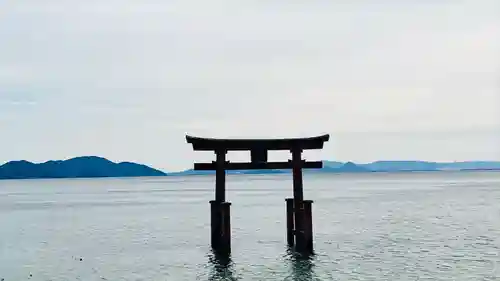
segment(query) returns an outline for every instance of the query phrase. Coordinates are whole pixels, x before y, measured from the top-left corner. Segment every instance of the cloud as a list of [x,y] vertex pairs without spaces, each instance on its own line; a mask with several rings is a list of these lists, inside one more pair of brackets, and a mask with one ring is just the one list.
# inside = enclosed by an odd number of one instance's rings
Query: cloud
[[[193,157],[183,139],[184,132],[216,136],[282,136],[316,134],[323,132],[335,134],[365,133],[363,140],[387,132],[400,132],[398,151],[393,145],[363,146],[342,142],[325,150],[324,157],[342,150],[345,158],[384,158],[388,155],[439,158],[485,156],[487,151],[494,153],[497,134],[482,135],[482,141],[467,137],[467,147],[483,145],[484,151],[471,153],[457,149],[450,153],[429,146],[426,151],[414,150],[412,132],[423,133],[432,145],[432,135],[424,132],[460,131],[467,135],[473,127],[494,131],[500,128],[499,66],[500,60],[500,2],[494,0],[454,1],[265,1],[173,1],[87,0],[9,1],[3,4],[0,19],[0,113],[2,132],[11,137],[3,141],[5,146],[24,146],[9,151],[1,157],[6,161],[16,157],[37,160],[83,154],[98,154],[125,160],[138,160],[163,167],[188,165]],[[456,141],[449,139],[438,144],[445,145]]]

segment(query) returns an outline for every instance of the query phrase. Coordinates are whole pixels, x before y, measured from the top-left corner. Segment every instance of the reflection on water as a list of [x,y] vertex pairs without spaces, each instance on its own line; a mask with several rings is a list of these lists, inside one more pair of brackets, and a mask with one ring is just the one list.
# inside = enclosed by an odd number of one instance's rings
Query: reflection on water
[[287,249],[286,261],[290,263],[292,271],[292,277],[284,280],[299,281],[308,281],[313,280],[314,254],[301,254],[296,252],[291,249]]
[[[313,272],[315,256],[312,254],[306,255],[295,252],[294,250],[289,248],[285,254],[283,260],[290,268],[290,275],[283,280],[289,281],[309,281],[313,280]],[[209,280],[212,281],[235,281],[240,279],[235,271],[233,262],[230,255],[226,254],[221,254],[213,251],[209,256],[210,271]]]
[[213,251],[209,256],[209,262],[211,266],[211,270],[209,279],[210,281],[229,280],[238,280],[238,278],[234,277],[234,273],[233,264],[230,254],[223,254]]

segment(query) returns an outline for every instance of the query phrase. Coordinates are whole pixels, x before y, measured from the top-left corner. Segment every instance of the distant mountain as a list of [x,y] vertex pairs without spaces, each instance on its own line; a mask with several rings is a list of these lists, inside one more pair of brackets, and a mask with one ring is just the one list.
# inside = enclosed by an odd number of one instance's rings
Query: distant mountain
[[337,167],[331,166],[324,166],[322,170],[328,172],[347,173],[367,172],[370,172],[370,170],[356,164],[352,162],[348,162],[346,163],[341,165]]
[[372,163],[366,164],[358,164],[361,166],[369,170],[374,171],[389,171],[387,172],[394,171],[434,171],[439,169],[439,163],[420,161],[377,161]]
[[338,168],[342,167],[345,163],[344,162],[330,161],[323,161],[323,168]]
[[441,163],[437,163],[438,167],[443,170],[446,169],[472,170],[476,170],[480,169],[485,170],[496,170],[500,169],[500,162],[492,161],[470,161],[468,162],[463,162]]
[[0,166],[0,179],[24,179],[47,178],[84,178],[107,177],[127,177],[150,176],[166,176],[164,172],[154,169],[145,165],[128,162],[115,163],[104,158],[93,156],[84,156],[65,160],[51,161],[37,164],[26,161],[12,161]]
[[[457,162],[445,162],[441,163],[437,162],[419,161],[378,161],[370,163],[361,164],[350,162],[327,161],[323,161],[323,168],[319,169],[305,169],[304,172],[307,173],[315,172],[322,173],[351,173],[374,172],[398,172],[421,171],[446,171],[453,170],[457,171],[470,170],[500,170],[500,161],[479,161]],[[291,173],[291,170],[250,170],[248,171],[227,171],[227,174],[260,174],[283,173]],[[169,174],[170,175],[191,175],[214,174],[214,171],[201,171],[187,170],[181,172]]]
[[[326,172],[337,173],[360,172],[369,172],[371,171],[351,162],[343,163],[341,162],[325,161],[329,163],[323,163],[324,167],[321,169],[304,169],[304,172]],[[246,170],[226,171],[226,174],[278,174],[291,173],[293,170],[282,169],[275,169],[271,170]],[[215,171],[198,171],[191,169],[179,172],[169,173],[170,176],[174,175],[175,176],[200,175],[208,175],[215,174]]]
[[[24,179],[47,178],[84,178],[107,177],[129,177],[152,176],[166,176],[167,174],[159,170],[140,164],[128,162],[115,163],[104,158],[93,156],[84,156],[65,160],[51,161],[37,164],[26,161],[12,161],[0,166],[0,179]],[[448,162],[441,163],[437,162],[419,161],[379,161],[361,164],[350,162],[328,161],[323,161],[323,168],[319,169],[305,169],[304,173],[348,173],[381,172],[424,171],[446,171],[450,170],[454,171],[477,170],[500,170],[500,161],[482,161]],[[274,174],[291,173],[291,170],[245,170],[241,171],[227,171],[226,174]],[[216,171],[197,171],[190,169],[185,171],[170,173],[168,175],[186,176],[191,175],[212,175]]]
[[493,170],[500,169],[500,162],[494,161],[477,161],[455,162],[441,162],[415,161],[377,161],[372,163],[366,164],[356,164],[362,167],[372,171],[390,172],[401,171],[435,171],[458,170],[456,171],[465,170]]

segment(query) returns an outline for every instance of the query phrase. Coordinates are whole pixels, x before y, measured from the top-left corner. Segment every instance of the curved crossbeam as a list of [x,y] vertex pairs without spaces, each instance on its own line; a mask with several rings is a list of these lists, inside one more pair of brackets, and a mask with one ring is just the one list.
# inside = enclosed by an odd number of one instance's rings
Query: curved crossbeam
[[224,150],[228,151],[263,150],[283,150],[300,149],[304,150],[311,149],[322,149],[325,142],[329,141],[329,134],[324,135],[304,138],[292,138],[270,139],[227,139],[205,138],[186,135],[186,142],[192,144],[194,151],[207,151]]

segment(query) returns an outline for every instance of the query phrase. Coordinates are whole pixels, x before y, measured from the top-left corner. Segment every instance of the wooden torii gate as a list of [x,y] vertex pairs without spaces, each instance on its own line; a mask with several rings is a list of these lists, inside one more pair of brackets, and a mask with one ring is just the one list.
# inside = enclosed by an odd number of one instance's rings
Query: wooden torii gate
[[[329,141],[329,134],[306,138],[268,139],[221,139],[196,137],[187,135],[185,140],[192,145],[194,151],[214,151],[217,159],[211,163],[194,163],[194,170],[216,170],[215,200],[210,201],[211,209],[211,245],[214,251],[221,253],[230,253],[231,249],[230,207],[231,203],[225,201],[225,170],[278,169],[293,169],[293,198],[286,198],[287,228],[287,242],[290,247],[295,247],[296,251],[304,253],[313,253],[312,216],[312,201],[303,199],[303,188],[302,169],[309,168],[322,168],[322,161],[306,161],[301,158],[303,150],[316,149],[322,149],[325,142]],[[268,150],[290,150],[293,159],[286,162],[268,162]],[[232,162],[226,161],[226,155],[228,151],[251,151],[251,162]]]

